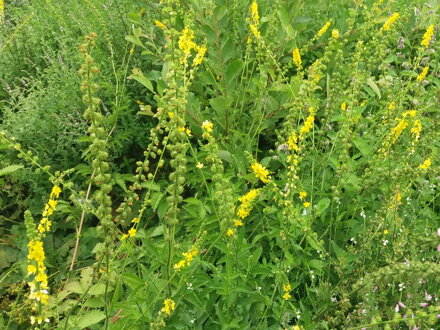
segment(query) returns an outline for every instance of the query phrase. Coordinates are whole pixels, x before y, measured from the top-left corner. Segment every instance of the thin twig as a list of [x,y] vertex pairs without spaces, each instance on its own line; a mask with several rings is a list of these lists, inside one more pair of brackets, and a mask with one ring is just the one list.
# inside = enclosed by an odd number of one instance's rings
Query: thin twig
[[[86,211],[84,208],[82,211],[79,227],[77,231],[77,236],[75,246],[71,263],[69,271],[71,272],[73,269],[75,262],[79,245],[80,235],[82,230],[82,226],[84,221]],[[95,172],[95,170],[94,170],[91,177],[90,183],[89,183],[86,195],[85,200],[87,203],[91,190],[91,188]]]

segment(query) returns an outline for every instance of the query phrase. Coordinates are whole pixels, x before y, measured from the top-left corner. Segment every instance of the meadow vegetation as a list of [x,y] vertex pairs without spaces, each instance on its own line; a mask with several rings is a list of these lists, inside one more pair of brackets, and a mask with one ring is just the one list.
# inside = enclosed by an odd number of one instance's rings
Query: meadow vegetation
[[440,78],[438,33],[440,8],[439,0],[331,0],[319,1],[289,0],[154,0],[0,1],[0,329],[438,329],[440,325],[440,156]]

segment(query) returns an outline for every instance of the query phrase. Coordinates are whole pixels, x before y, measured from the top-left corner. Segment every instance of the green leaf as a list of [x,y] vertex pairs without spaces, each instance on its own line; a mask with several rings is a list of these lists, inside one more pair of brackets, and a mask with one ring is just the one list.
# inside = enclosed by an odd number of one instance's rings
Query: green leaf
[[104,283],[98,283],[94,285],[89,289],[88,294],[96,296],[105,294],[106,286]]
[[10,165],[5,167],[1,169],[0,170],[0,177],[6,175],[7,175],[15,171],[24,167],[23,165]]
[[85,293],[85,290],[78,281],[74,281],[66,284],[65,288],[67,291],[81,295]]
[[97,323],[101,321],[106,317],[104,312],[103,312],[99,310],[90,310],[92,311],[85,312],[80,318],[77,323],[77,326],[81,329],[83,329]]
[[317,215],[319,215],[328,208],[331,202],[330,199],[326,198],[322,199],[316,204],[316,209]]
[[138,276],[132,273],[125,273],[123,274],[122,275],[122,279],[125,284],[132,290],[136,290],[140,288],[141,287],[145,286],[145,281],[143,280]]
[[378,97],[380,100],[381,98],[381,94],[379,88],[372,78],[368,78],[366,82],[369,87],[373,90]]
[[242,60],[241,59],[237,59],[233,61],[227,66],[225,77],[227,85],[230,85],[233,81],[239,74],[242,70],[244,66],[244,64]]
[[139,46],[144,47],[143,43],[141,41],[138,37],[132,35],[128,35],[124,37],[126,38],[125,39],[130,42],[134,44]]
[[364,156],[369,154],[371,149],[371,145],[364,139],[358,137],[353,139],[354,144]]
[[145,87],[149,89],[150,91],[155,92],[152,84],[150,80],[144,76],[144,75],[140,69],[135,68],[132,70],[132,74],[127,78],[132,79],[133,79],[140,83]]

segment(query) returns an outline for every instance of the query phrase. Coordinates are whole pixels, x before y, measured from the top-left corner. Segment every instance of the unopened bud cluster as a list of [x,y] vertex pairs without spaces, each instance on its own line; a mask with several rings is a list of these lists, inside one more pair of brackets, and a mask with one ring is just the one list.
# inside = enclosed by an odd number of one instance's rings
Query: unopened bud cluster
[[110,194],[112,190],[110,168],[108,161],[109,155],[107,151],[107,133],[104,127],[104,117],[99,109],[101,101],[96,95],[99,86],[94,81],[94,77],[100,72],[94,60],[90,53],[95,45],[97,34],[91,33],[84,37],[84,43],[79,46],[84,61],[79,72],[82,78],[81,87],[83,94],[83,102],[88,106],[84,113],[84,118],[90,122],[88,130],[91,140],[91,144],[89,148],[89,153],[92,160],[93,175],[93,183],[99,188],[94,195],[94,199],[97,203],[96,215],[100,220],[102,228],[98,228],[98,233],[104,234],[106,246],[112,243],[112,236],[106,235],[113,227],[111,211],[112,204]]

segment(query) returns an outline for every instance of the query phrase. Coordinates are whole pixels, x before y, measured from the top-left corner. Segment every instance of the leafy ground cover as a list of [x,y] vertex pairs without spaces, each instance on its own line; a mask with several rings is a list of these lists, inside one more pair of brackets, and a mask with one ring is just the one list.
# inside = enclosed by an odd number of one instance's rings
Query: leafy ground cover
[[440,279],[439,119],[440,88],[438,27],[440,4],[438,0],[375,1],[371,0],[303,1],[179,0],[143,1],[138,0],[0,1],[0,225],[0,327],[7,329],[356,329],[437,329],[440,324]]

